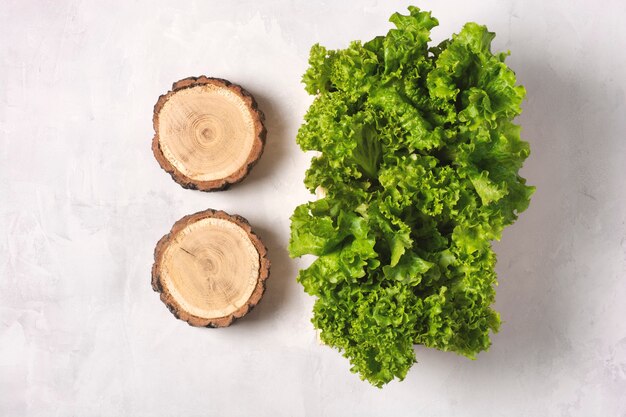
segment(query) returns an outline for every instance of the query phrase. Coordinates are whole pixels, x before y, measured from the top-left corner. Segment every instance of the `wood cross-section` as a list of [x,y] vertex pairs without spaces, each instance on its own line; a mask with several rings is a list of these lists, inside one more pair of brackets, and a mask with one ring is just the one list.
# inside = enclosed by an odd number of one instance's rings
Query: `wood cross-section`
[[235,319],[241,317],[257,304],[263,294],[270,266],[266,248],[245,219],[240,216],[231,216],[222,211],[207,210],[183,218],[174,224],[172,230],[159,241],[155,250],[155,261],[152,272],[152,285],[154,290],[161,293],[161,299],[176,317],[194,326],[223,327],[230,325]]
[[160,97],[154,108],[153,122],[155,133],[152,145],[153,152],[161,167],[170,174],[175,181],[186,188],[210,191],[225,189],[231,184],[241,181],[261,156],[265,144],[266,130],[263,123],[264,117],[252,95],[241,87],[226,80],[201,76],[197,78],[188,78],[174,83],[171,91]]

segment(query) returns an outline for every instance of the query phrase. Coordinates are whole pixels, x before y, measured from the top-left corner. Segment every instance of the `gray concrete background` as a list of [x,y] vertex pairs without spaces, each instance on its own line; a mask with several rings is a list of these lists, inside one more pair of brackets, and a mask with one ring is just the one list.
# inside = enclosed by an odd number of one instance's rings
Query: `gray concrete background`
[[[419,5],[434,12],[442,24],[432,35],[437,41],[459,30],[465,21],[478,21],[497,33],[494,50],[512,50],[508,62],[529,92],[520,122],[533,151],[522,172],[537,189],[530,208],[496,245],[500,283],[496,306],[505,321],[490,350],[473,362],[456,355],[417,347],[418,362],[405,380],[376,390],[349,372],[349,363],[335,351],[317,344],[309,319],[312,300],[295,281],[296,270],[311,261],[287,258],[289,216],[296,205],[311,198],[301,182],[310,157],[300,152],[293,139],[310,101],[299,81],[314,42],[338,49],[354,39],[366,40],[389,29],[388,15],[406,9],[407,1],[127,1],[123,2],[2,0],[0,16],[0,415],[13,416],[382,416],[626,416],[626,194],[626,52],[626,4],[622,1],[421,1]],[[246,216],[268,245],[273,265],[266,297],[247,318],[227,330],[194,329],[172,317],[149,286],[153,246],[179,217],[210,207]],[[159,168],[150,151],[152,106],[175,80],[200,73],[240,82],[255,95],[267,116],[268,142],[265,154],[246,181],[227,192],[207,194],[182,189]]]

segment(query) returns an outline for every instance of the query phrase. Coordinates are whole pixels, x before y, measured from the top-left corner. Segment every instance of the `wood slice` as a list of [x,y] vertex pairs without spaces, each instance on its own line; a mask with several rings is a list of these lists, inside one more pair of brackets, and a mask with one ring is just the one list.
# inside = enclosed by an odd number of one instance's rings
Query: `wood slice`
[[153,122],[155,133],[152,144],[153,153],[162,168],[169,173],[176,182],[186,188],[208,191],[221,190],[244,179],[248,172],[261,156],[265,144],[266,132],[263,121],[264,117],[252,95],[241,87],[226,80],[202,76],[183,79],[173,84],[172,90],[160,97],[154,108]]
[[267,249],[243,217],[209,209],[184,217],[175,223],[170,232],[158,242],[154,253],[155,260],[152,270],[152,288],[160,294],[160,298],[176,317],[194,326],[213,327],[228,327],[234,320],[243,316],[259,302],[265,290],[265,282],[269,275],[270,262],[267,256]]

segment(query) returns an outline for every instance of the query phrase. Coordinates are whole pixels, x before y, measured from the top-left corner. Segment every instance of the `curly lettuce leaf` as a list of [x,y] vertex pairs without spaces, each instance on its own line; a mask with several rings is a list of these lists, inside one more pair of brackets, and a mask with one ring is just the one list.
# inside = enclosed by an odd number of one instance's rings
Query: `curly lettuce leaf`
[[352,365],[352,370],[379,388],[395,378],[402,380],[415,362],[414,343],[473,358],[490,347],[490,333],[499,330],[500,317],[492,307],[496,293],[495,255],[490,245],[528,206],[533,190],[518,173],[531,150],[512,121],[520,112],[526,89],[516,84],[515,73],[504,63],[507,53],[491,53],[491,42],[496,35],[477,23],[468,23],[457,34],[435,46],[429,45],[431,29],[439,23],[431,14],[409,6],[409,15],[395,14],[389,19],[396,28],[367,42],[354,41],[344,50],[329,50],[319,45],[312,46],[308,69],[302,78],[307,92],[316,96],[295,139],[303,151],[318,151],[305,175],[305,184],[311,192],[321,185],[327,192],[326,198],[297,207],[291,219],[290,256],[315,255],[319,257],[307,268],[300,271],[297,278],[307,293],[316,297],[312,321],[326,344],[339,349]]

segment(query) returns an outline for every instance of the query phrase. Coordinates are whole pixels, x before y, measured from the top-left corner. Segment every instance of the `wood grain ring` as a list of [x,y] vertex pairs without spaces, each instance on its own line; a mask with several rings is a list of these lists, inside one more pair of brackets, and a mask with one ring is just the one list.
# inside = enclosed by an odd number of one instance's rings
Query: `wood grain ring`
[[264,116],[252,95],[240,86],[223,79],[201,76],[187,78],[174,83],[171,91],[159,97],[154,107],[153,124],[155,134],[152,141],[152,148],[155,158],[163,169],[170,174],[172,178],[184,188],[206,191],[214,191],[226,189],[232,184],[242,181],[257,162],[263,153],[267,133],[264,123]]
[[270,264],[266,248],[259,237],[253,232],[249,223],[241,216],[228,214],[222,211],[209,209],[182,218],[175,223],[170,232],[157,243],[154,254],[155,261],[152,270],[152,286],[155,291],[160,293],[161,300],[176,317],[194,326],[211,327],[225,327],[246,314],[259,302],[265,290],[265,282],[269,276]]

